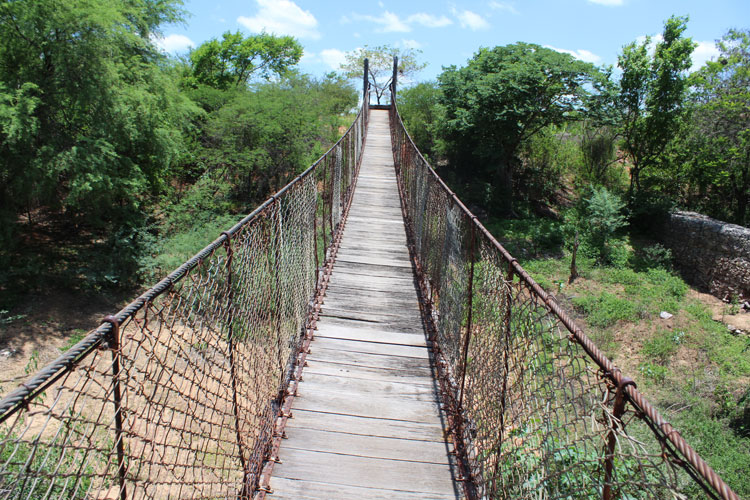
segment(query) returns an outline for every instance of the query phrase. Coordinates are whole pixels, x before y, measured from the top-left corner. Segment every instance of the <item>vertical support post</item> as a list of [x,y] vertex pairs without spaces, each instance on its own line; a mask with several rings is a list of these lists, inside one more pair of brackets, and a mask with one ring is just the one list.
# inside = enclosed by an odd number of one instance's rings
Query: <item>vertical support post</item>
[[315,209],[313,213],[313,237],[314,243],[315,265],[315,286],[316,294],[318,289],[320,280],[320,271],[319,254],[317,232],[317,189],[316,187],[315,204]]
[[327,259],[327,250],[328,248],[326,234],[326,182],[328,171],[328,159],[326,156],[323,160],[323,187],[321,197],[322,204],[321,205],[321,229],[323,241],[323,246],[324,256],[323,254],[324,266]]
[[[471,229],[470,260],[469,280],[467,289],[468,299],[468,303],[467,326],[462,356],[462,370],[458,406],[458,410],[462,415],[463,407],[463,402],[467,369],[469,346],[471,338],[472,326],[473,300],[474,267],[475,259],[475,247],[476,243],[475,232],[475,224],[473,219],[470,219]],[[460,414],[459,418],[463,418]]]
[[274,270],[276,309],[276,322],[275,329],[277,337],[277,354],[279,366],[279,383],[280,391],[278,396],[280,404],[283,399],[283,391],[284,373],[286,364],[282,354],[282,325],[282,295],[280,279],[280,272],[282,256],[282,242],[283,232],[282,223],[281,204],[278,198],[274,197],[274,205],[276,209],[276,222],[277,226],[274,232],[276,235],[276,239],[274,247]]
[[393,56],[393,71],[392,80],[391,87],[392,85],[391,94],[391,108],[394,109],[396,101],[397,82],[398,68],[398,56]]
[[233,332],[233,316],[232,312],[233,302],[233,286],[232,282],[233,272],[233,250],[231,238],[231,234],[227,231],[220,233],[225,236],[224,247],[226,252],[227,288],[227,316],[225,320],[227,323],[227,338],[232,398],[232,409],[235,422],[235,431],[240,462],[243,472],[243,485],[237,500],[245,500],[251,497],[252,488],[250,474],[244,455],[237,396],[235,346]]
[[[504,440],[504,430],[505,424],[506,402],[507,384],[509,373],[509,356],[511,332],[511,319],[512,309],[511,305],[512,297],[512,293],[510,286],[514,277],[514,269],[513,264],[515,259],[508,261],[508,272],[506,280],[509,283],[505,301],[506,307],[505,317],[503,323],[504,336],[503,355],[503,371],[501,392],[500,413],[499,437],[498,441],[497,450],[498,455],[500,454],[500,449]],[[496,457],[494,476],[497,477],[499,473],[500,457]],[[494,480],[495,488],[498,482]]]
[[368,79],[369,75],[369,62],[368,58],[365,58],[364,61],[363,84],[363,106],[367,107],[369,106],[368,91],[369,83]]
[[119,322],[116,317],[112,315],[108,315],[102,321],[111,324],[111,329],[108,342],[112,355],[113,402],[115,414],[116,449],[118,462],[118,475],[120,490],[120,500],[127,500],[126,481],[125,482],[126,470],[124,443],[123,439],[122,396],[120,385],[120,373],[121,369],[120,364],[120,335]]
[[614,454],[616,443],[616,432],[621,423],[621,419],[624,413],[625,407],[625,390],[628,385],[636,385],[634,381],[628,377],[622,378],[617,387],[614,401],[612,426],[609,431],[607,446],[607,452],[604,465],[605,473],[602,495],[603,500],[613,500],[611,481],[612,483]]

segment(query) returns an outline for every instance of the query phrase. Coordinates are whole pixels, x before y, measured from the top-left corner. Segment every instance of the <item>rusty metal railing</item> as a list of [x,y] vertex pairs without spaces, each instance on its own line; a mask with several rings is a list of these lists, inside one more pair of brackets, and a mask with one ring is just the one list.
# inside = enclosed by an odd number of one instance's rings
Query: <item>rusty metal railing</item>
[[737,496],[636,388],[636,384],[616,367],[460,201],[420,154],[403,125],[396,106],[396,88],[392,88],[391,124],[394,158],[412,259],[420,282],[421,306],[429,327],[440,375],[439,381],[461,467],[462,480],[468,498],[507,499],[670,499],[715,498],[739,500]]
[[0,499],[131,499],[152,498],[251,499],[262,486],[261,479],[266,464],[274,459],[289,397],[289,384],[299,372],[320,308],[320,296],[328,281],[347,208],[350,204],[365,143],[368,117],[368,85],[365,77],[362,107],[353,123],[340,140],[312,166],[152,288],[103,323],[80,342],[0,401]]

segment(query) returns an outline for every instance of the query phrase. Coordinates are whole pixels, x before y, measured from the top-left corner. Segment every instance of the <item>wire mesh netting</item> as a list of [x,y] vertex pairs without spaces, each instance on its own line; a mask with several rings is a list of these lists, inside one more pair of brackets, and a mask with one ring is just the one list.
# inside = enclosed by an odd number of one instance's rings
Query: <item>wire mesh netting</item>
[[271,446],[275,423],[300,345],[311,320],[321,275],[332,259],[331,245],[340,229],[343,210],[351,198],[366,135],[368,107],[364,105],[349,130],[320,160],[266,202],[150,290],[101,325],[62,356],[0,401],[0,499],[123,499],[161,498],[199,499],[252,499]]
[[615,367],[490,234],[429,166],[406,133],[394,102],[391,108],[391,128],[395,163],[410,246],[421,287],[423,312],[430,317],[441,382],[457,449],[462,459],[467,497],[501,499],[637,499],[738,498],[643,397],[632,382]]

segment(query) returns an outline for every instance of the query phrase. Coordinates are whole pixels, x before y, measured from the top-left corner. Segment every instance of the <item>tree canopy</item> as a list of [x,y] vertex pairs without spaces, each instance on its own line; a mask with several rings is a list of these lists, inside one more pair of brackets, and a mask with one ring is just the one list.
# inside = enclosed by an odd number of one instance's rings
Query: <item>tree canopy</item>
[[689,176],[697,185],[701,205],[711,201],[730,208],[732,219],[739,224],[746,224],[750,202],[750,30],[730,30],[718,44],[720,55],[717,61],[711,61],[691,77],[693,110],[690,119],[691,127],[686,141],[691,153],[686,163],[690,166]]
[[632,160],[630,192],[640,189],[640,172],[660,162],[669,143],[677,132],[687,87],[687,71],[691,64],[691,55],[695,46],[692,40],[683,36],[688,18],[674,16],[666,20],[661,40],[657,41],[652,56],[649,51],[652,40],[648,36],[643,42],[633,42],[625,46],[622,53],[618,58],[618,65],[622,70],[619,95],[617,104],[621,112],[621,132],[626,150]]
[[446,143],[446,151],[451,168],[462,178],[474,177],[487,182],[492,187],[491,201],[501,212],[512,212],[513,171],[518,160],[517,154],[522,144],[547,126],[573,119],[581,108],[587,95],[586,84],[591,81],[594,67],[565,54],[533,44],[520,43],[480,50],[465,67],[458,69],[454,66],[446,68],[438,79],[442,91],[440,100],[444,114],[440,131]]
[[32,2],[4,2],[0,7],[0,201],[5,238],[12,236],[16,214],[23,211],[30,215],[40,205],[64,211],[70,221],[106,232],[105,240],[111,244],[102,252],[114,251],[116,237],[127,239],[142,220],[141,205],[144,196],[162,190],[165,175],[182,152],[181,128],[197,110],[187,98],[179,93],[173,79],[159,66],[162,57],[149,38],[163,22],[179,20],[179,2],[167,0],[156,2],[146,0],[99,2],[88,0],[40,0]]
[[189,56],[192,64],[192,73],[197,83],[225,90],[233,86],[238,87],[245,86],[255,77],[267,79],[273,75],[279,75],[298,63],[303,53],[302,47],[292,36],[280,36],[264,33],[245,37],[238,31],[234,33],[227,31],[222,36],[222,40],[214,39],[205,42],[191,52]]

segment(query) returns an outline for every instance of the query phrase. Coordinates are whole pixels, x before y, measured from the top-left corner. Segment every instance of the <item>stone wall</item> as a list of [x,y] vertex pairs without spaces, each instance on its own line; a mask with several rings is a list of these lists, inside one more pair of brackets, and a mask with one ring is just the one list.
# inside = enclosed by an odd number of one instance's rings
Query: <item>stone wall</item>
[[659,235],[663,243],[672,250],[675,262],[688,282],[706,289],[719,298],[725,298],[731,295],[738,296],[746,300],[750,297],[750,229],[721,221],[693,212],[674,212],[668,217]]

